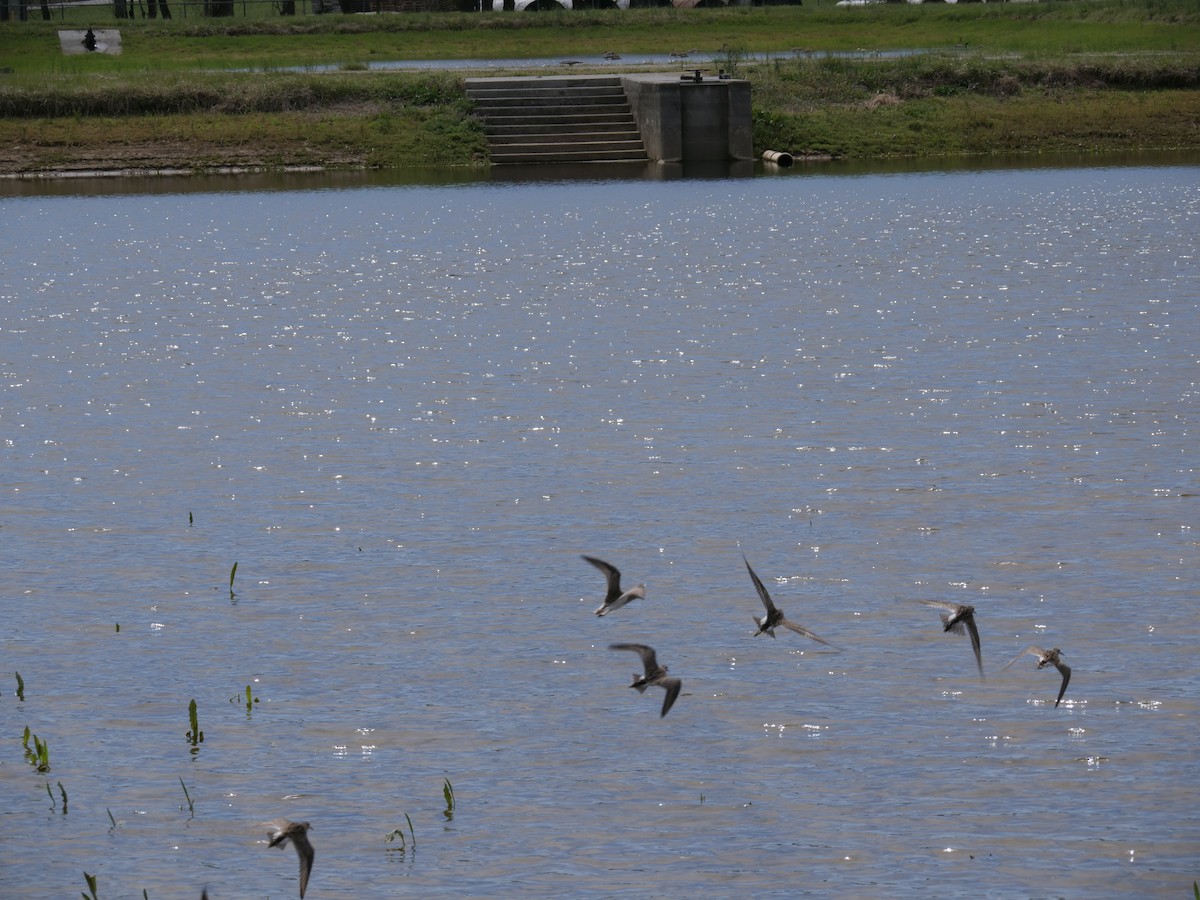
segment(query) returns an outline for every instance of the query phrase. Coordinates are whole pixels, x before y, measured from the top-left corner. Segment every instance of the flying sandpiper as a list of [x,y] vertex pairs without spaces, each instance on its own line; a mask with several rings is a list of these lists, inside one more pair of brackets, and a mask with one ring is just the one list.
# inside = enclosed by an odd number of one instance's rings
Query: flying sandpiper
[[965,628],[969,633],[980,675],[983,678],[980,638],[974,618],[975,610],[973,606],[933,600],[922,600],[918,602],[944,611],[939,615],[944,626],[944,632],[952,632],[956,634],[962,634]]
[[1071,675],[1071,668],[1061,661],[1061,652],[1058,647],[1047,651],[1035,645],[1030,645],[1002,668],[1001,672],[1007,669],[1027,654],[1032,654],[1038,658],[1037,669],[1041,670],[1052,663],[1058,670],[1062,676],[1062,680],[1055,706],[1057,708],[1067,688]]
[[753,617],[758,626],[755,636],[765,632],[775,639],[775,628],[783,627],[830,647],[834,646],[808,629],[787,619],[782,611],[775,606],[763,583],[756,574],[743,554],[743,559],[760,598],[766,611],[766,615],[762,617]]
[[623,591],[620,585],[621,574],[617,568],[602,560],[584,554],[582,558],[604,573],[606,578],[607,590],[603,604],[594,611],[596,615],[602,617],[612,611],[620,608],[635,599],[645,598],[645,585],[641,584]]
[[271,829],[270,847],[283,847],[290,840],[296,851],[299,859],[299,897],[304,897],[315,854],[306,834],[312,826],[307,822],[292,822],[285,819],[277,819],[264,824]]
[[647,687],[656,685],[664,688],[666,692],[660,716],[664,718],[675,702],[681,689],[681,679],[668,676],[668,668],[657,663],[655,650],[647,645],[627,643],[615,643],[609,645],[609,650],[625,650],[638,653],[641,657],[644,668],[644,674],[639,676],[635,673],[630,686],[642,694]]

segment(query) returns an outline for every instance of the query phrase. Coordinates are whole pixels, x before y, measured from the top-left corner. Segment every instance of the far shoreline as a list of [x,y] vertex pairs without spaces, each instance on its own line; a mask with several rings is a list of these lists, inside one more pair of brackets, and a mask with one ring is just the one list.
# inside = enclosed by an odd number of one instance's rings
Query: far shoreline
[[[754,158],[766,150],[784,150],[798,160],[861,161],[923,160],[938,165],[965,159],[1156,151],[1200,152],[1200,8],[1183,0],[1162,0],[1152,8],[1108,0],[1057,0],[1053,3],[882,5],[850,8],[791,6],[472,15],[408,13],[367,16],[334,15],[265,19],[128,20],[122,23],[122,55],[61,56],[56,31],[83,21],[0,23],[0,53],[8,71],[0,75],[0,179],[81,178],[191,174],[477,168],[490,167],[486,137],[463,87],[467,75],[541,75],[648,70],[634,60],[688,47],[656,71],[722,70],[752,82]],[[521,64],[472,68],[464,61],[484,58],[508,61],[518,49],[527,58]],[[72,12],[107,28],[113,21],[95,6]],[[447,62],[432,68],[418,68],[417,57]]]

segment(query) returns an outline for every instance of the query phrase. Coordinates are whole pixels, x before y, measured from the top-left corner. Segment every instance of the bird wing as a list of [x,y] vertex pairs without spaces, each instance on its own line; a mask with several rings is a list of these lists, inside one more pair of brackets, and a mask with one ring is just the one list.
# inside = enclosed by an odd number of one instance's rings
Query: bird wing
[[946,601],[920,599],[919,602],[927,606],[940,609],[945,610],[953,614],[958,612],[961,608],[959,604]]
[[646,676],[650,676],[657,668],[656,655],[655,650],[647,645],[626,643],[615,643],[609,645],[609,650],[625,650],[635,652],[639,654],[642,660]]
[[969,632],[973,649],[977,662],[979,672],[982,678],[984,673],[982,664],[980,639],[977,627],[975,623],[973,615],[962,620]]
[[1002,667],[1001,671],[1006,670],[1018,661],[1028,654],[1033,654],[1042,659],[1045,655],[1045,651],[1035,645],[1029,645],[1008,663]]
[[1069,666],[1060,662],[1055,662],[1056,666],[1063,678],[1058,696],[1056,700],[1055,708],[1057,708],[1061,700],[1064,695],[1071,677],[1071,670]]
[[645,594],[644,586],[640,585],[622,593],[614,599],[610,598],[605,600],[605,605],[601,608],[604,614],[623,607],[633,600],[643,598]]
[[296,829],[292,836],[292,841],[299,858],[299,894],[302,899],[304,896],[315,856],[315,852],[305,833],[305,829],[301,827]]
[[605,574],[607,586],[605,604],[609,603],[621,596],[620,583],[620,573],[618,569],[605,561],[586,555],[581,557]]
[[743,554],[744,562],[757,591],[761,601],[768,613],[774,613],[776,609],[767,590],[746,559]]
[[288,832],[291,823],[284,819],[276,819],[262,824],[270,830],[270,835],[269,846],[274,847],[285,845],[289,837]]
[[680,692],[682,683],[680,679],[676,678],[665,678],[660,683],[662,687],[666,690],[666,694],[660,714],[660,718],[665,716],[673,706]]
[[813,640],[828,646],[832,647],[833,645],[806,628],[785,618],[778,623],[796,633],[800,634]]

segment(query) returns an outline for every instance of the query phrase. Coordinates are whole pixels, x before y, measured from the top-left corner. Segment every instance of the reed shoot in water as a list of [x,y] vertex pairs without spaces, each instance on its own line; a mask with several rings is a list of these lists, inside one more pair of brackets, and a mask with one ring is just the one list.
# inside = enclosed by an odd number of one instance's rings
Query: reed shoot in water
[[[396,828],[385,837],[385,841],[389,843],[399,839],[401,845],[397,849],[403,854],[406,850],[409,843],[405,836],[402,828]],[[416,847],[415,834],[411,819],[406,812],[405,816],[408,826],[411,839],[411,844],[414,851]]]
[[198,744],[204,741],[204,733],[198,727],[198,722],[197,705],[194,697],[189,704],[189,718],[191,730],[187,732],[185,736],[191,743],[194,748],[198,749]]
[[[179,780],[184,793],[190,815],[194,818],[194,806],[186,785],[180,776]],[[182,804],[180,808],[182,811]]]
[[[48,747],[47,743],[31,732],[27,725],[23,737],[23,745],[26,760],[40,773],[44,773],[50,771]],[[33,748],[29,744],[31,737],[33,741]]]

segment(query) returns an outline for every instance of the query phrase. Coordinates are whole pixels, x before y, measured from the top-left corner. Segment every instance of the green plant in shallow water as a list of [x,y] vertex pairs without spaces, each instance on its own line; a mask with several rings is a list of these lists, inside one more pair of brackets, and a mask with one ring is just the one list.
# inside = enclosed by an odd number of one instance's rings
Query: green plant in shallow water
[[198,727],[197,705],[194,697],[189,704],[189,718],[191,729],[185,736],[191,743],[194,749],[198,749],[198,744],[204,740],[204,733]]
[[235,599],[234,582],[238,566],[238,563],[235,561],[231,568],[229,578],[229,591],[231,600]]
[[[386,842],[391,843],[398,839],[401,845],[397,848],[392,848],[404,853],[408,846],[408,841],[405,837],[404,832],[402,828],[396,828],[385,837]],[[406,812],[405,816],[409,829],[409,834],[411,837],[411,844],[414,851],[416,847],[415,834],[411,820]]]
[[24,682],[22,677],[19,672],[14,672],[17,683],[17,689],[16,693],[19,700],[23,702],[25,698],[24,695]]
[[455,809],[455,796],[452,784],[448,778],[444,779],[443,796],[446,803],[446,807],[443,813],[448,820],[452,820]]
[[[44,773],[50,770],[49,756],[47,743],[31,732],[27,725],[23,737],[23,744],[26,758],[29,763],[34,766],[39,773]],[[32,748],[30,744],[31,738],[33,742]]]
[[[57,784],[61,795],[62,803],[62,812],[65,816],[68,810],[68,798],[67,793],[60,780]],[[52,809],[56,808],[57,804],[52,791],[48,782],[46,782],[46,789],[52,803]]]
[[86,900],[98,900],[96,890],[96,876],[88,874],[85,870],[83,874],[89,889],[88,893],[81,892],[81,896]]
[[[189,811],[192,817],[194,817],[194,805],[187,788],[182,778],[180,778],[180,783],[183,790]],[[182,806],[180,808],[182,811]]]
[[[252,686],[248,685],[245,688],[245,705],[248,716],[253,711],[253,705],[259,703],[259,698],[253,696]],[[236,695],[230,699],[231,704],[239,699]]]

